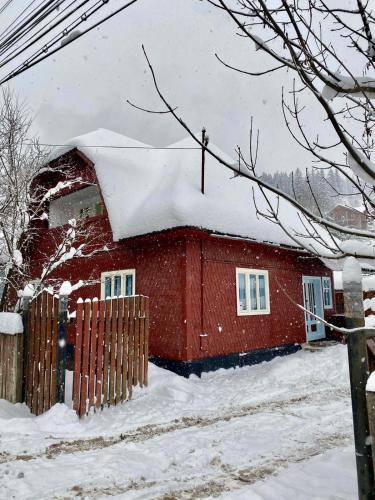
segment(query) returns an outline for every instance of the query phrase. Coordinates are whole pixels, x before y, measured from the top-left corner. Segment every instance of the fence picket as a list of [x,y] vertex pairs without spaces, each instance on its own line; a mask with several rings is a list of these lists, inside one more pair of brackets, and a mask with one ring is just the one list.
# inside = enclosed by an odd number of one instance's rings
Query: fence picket
[[87,400],[88,392],[89,363],[90,334],[91,310],[91,301],[86,301],[84,307],[83,339],[82,344],[82,354],[81,377],[80,406],[79,411],[79,415],[82,416],[87,412],[88,408]]
[[77,413],[79,412],[80,404],[81,369],[82,355],[82,343],[83,321],[83,302],[77,302],[76,311],[76,335],[75,344],[74,361],[73,384],[73,407]]
[[147,386],[148,384],[148,365],[149,343],[149,300],[150,299],[146,298],[145,303],[145,318],[144,323],[145,327],[144,336],[144,385]]
[[97,337],[98,315],[98,301],[94,300],[92,303],[91,320],[90,348],[89,365],[89,389],[88,394],[89,404],[89,408],[95,405],[94,395],[95,385],[95,376],[97,344]]
[[44,410],[43,398],[44,396],[45,368],[46,348],[46,319],[47,301],[47,297],[45,293],[41,293],[41,298],[40,331],[40,345],[39,368],[39,377],[38,400],[38,413],[42,413]]
[[52,343],[51,345],[52,329],[52,321],[53,299],[52,295],[47,295],[47,300],[46,315],[47,313],[46,322],[45,353],[45,379],[44,383],[43,406],[43,411],[49,410],[51,381],[51,351]]
[[129,302],[129,314],[128,347],[128,396],[130,400],[132,398],[133,376],[134,349],[134,327],[135,301],[135,297],[130,297]]
[[51,344],[51,379],[50,402],[50,407],[56,403],[57,391],[57,349],[58,329],[59,307],[59,301],[57,297],[53,297],[53,316],[52,321]]
[[26,377],[26,403],[30,408],[32,399],[33,375],[34,352],[35,336],[35,300],[31,302],[29,309],[29,323],[28,342],[27,346],[28,350],[27,352]]
[[122,399],[122,386],[121,382],[122,366],[123,339],[123,331],[124,299],[119,297],[118,302],[118,312],[117,335],[116,358],[116,391],[115,404],[119,403]]
[[121,401],[127,400],[127,384],[128,362],[128,344],[129,334],[128,336],[129,330],[129,299],[124,300],[123,323],[123,340],[122,363],[122,390]]
[[105,318],[105,301],[100,301],[99,308],[98,331],[97,351],[97,355],[96,362],[97,360],[96,373],[96,407],[97,409],[101,408],[102,404],[103,377],[103,360],[104,340]]
[[111,310],[112,302],[109,298],[106,302],[106,308],[105,331],[104,354],[103,379],[103,405],[109,404],[109,396],[108,392],[109,382],[109,354],[111,334]]
[[140,296],[139,319],[139,354],[138,361],[139,379],[139,383],[141,387],[143,387],[144,375],[144,329],[145,325],[144,321],[145,309],[145,298]]

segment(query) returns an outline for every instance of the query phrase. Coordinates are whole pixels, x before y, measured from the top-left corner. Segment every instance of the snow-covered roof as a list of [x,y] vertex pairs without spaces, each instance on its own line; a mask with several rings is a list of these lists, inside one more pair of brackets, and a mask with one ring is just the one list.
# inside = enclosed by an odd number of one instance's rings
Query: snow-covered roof
[[[169,146],[165,149],[156,149],[146,144],[105,129],[99,129],[67,141],[66,145],[55,149],[52,153],[52,160],[76,147],[81,151],[93,162],[109,216],[114,241],[172,228],[188,226],[201,228],[226,235],[241,237],[274,244],[298,247],[297,243],[278,225],[261,217],[257,217],[253,199],[253,191],[259,209],[267,210],[266,203],[256,184],[242,177],[236,176],[228,169],[221,165],[210,155],[206,153],[205,174],[205,194],[201,194],[201,150],[191,137],[186,138]],[[287,228],[304,233],[304,229],[298,215],[298,211],[287,202],[280,200],[280,212]],[[227,161],[235,165],[234,160],[210,142],[209,147]]]
[[328,213],[329,214],[334,211],[338,208],[342,208],[354,211],[363,214],[367,211],[367,207],[366,207],[363,205],[356,207],[354,207],[348,204],[348,205],[343,203],[339,203],[333,207]]

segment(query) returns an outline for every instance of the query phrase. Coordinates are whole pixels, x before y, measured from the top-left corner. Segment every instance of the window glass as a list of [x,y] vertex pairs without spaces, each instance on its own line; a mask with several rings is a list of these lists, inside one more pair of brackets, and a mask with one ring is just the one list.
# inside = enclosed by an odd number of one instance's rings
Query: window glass
[[238,276],[238,290],[239,302],[239,306],[242,311],[247,309],[246,292],[246,277],[244,273],[239,273]]
[[325,308],[329,308],[333,307],[332,298],[331,279],[328,277],[322,277],[323,297],[323,303]]
[[117,297],[121,295],[121,275],[117,275],[115,276],[114,277],[114,296],[118,296]]
[[236,268],[236,277],[237,311],[238,315],[269,314],[270,312],[268,280],[268,271],[264,270],[250,269]]
[[130,296],[135,293],[135,270],[131,269],[127,270],[121,270],[105,272],[101,274],[101,295],[102,299],[109,297]]
[[267,308],[266,303],[266,292],[265,277],[264,275],[260,275],[258,276],[259,284],[259,307],[261,310],[265,310]]
[[125,289],[125,295],[127,296],[131,296],[133,293],[133,275],[129,274],[127,276],[126,274]]
[[111,277],[105,277],[104,290],[104,298],[110,297],[112,296]]
[[257,276],[252,274],[250,276],[250,291],[251,309],[253,310],[257,310],[258,308],[257,295]]

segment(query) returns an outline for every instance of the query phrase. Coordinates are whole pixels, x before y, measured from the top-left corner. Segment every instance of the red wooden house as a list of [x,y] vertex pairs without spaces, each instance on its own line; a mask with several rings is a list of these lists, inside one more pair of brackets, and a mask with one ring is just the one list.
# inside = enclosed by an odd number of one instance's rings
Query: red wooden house
[[[150,351],[154,362],[183,375],[224,367],[253,363],[295,351],[304,342],[325,337],[324,327],[311,316],[306,316],[294,303],[302,303],[319,315],[332,314],[334,305],[331,288],[331,271],[318,259],[308,255],[279,226],[255,215],[251,182],[233,175],[206,154],[205,194],[201,194],[201,153],[192,140],[186,139],[165,149],[156,149],[107,130],[101,129],[70,141],[68,145],[55,151],[49,167],[39,174],[34,184],[48,188],[67,178],[80,180],[57,193],[46,208],[48,216],[43,216],[35,226],[36,236],[27,256],[32,276],[36,279],[40,276],[43,259],[52,251],[61,228],[72,218],[81,218],[88,227],[94,227],[97,238],[92,244],[91,256],[75,258],[55,269],[49,280],[69,280],[73,285],[81,279],[86,284],[73,293],[69,305],[73,311],[75,299],[137,294],[150,296]],[[290,225],[301,224],[294,209],[290,209],[287,214]]]

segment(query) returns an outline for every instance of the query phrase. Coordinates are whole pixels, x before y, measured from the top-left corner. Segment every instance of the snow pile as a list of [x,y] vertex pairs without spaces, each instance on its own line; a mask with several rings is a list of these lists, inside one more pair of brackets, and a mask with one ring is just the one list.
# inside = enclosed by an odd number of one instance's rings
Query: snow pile
[[72,292],[72,286],[70,282],[68,281],[64,281],[61,286],[59,291],[59,295],[65,295],[67,296],[71,294]]
[[[256,215],[253,200],[253,191],[259,209],[267,213],[268,207],[256,184],[238,176],[221,165],[207,153],[205,171],[205,194],[201,194],[201,150],[196,142],[190,137],[168,146],[169,149],[160,150],[108,130],[100,129],[69,140],[67,145],[54,150],[51,159],[55,159],[75,147],[79,148],[94,164],[108,213],[115,242],[130,237],[182,226],[197,227],[227,235],[248,238],[258,241],[299,247],[297,232],[304,235],[305,229],[299,217],[299,212],[287,202],[280,199],[279,214],[287,229],[294,237],[289,237],[280,226]],[[230,164],[235,165],[235,161],[210,143],[210,149]],[[314,241],[315,248],[327,256],[327,250]],[[277,204],[276,196],[269,194],[276,208]],[[118,148],[105,148],[100,145],[110,145]],[[308,239],[304,239],[302,243],[309,245]],[[323,230],[316,226],[318,233]]]
[[372,372],[370,375],[370,376],[367,381],[366,387],[366,391],[371,392],[375,392],[375,372]]
[[23,324],[21,315],[17,313],[7,312],[0,312],[0,333],[11,335],[14,335],[19,333],[23,333]]
[[200,379],[193,376],[188,380],[150,364],[150,383],[147,389],[135,391],[133,401],[91,415],[80,422],[74,412],[64,405],[58,404],[39,417],[32,417],[24,405],[12,405],[0,400],[0,452],[2,459],[0,471],[2,498],[71,498],[79,492],[82,498],[101,498],[112,496],[119,498],[207,498],[211,497],[278,500],[286,498],[348,500],[356,497],[355,454],[353,450],[350,395],[346,346],[338,345],[315,353],[302,351],[290,356],[254,366],[207,373]]

